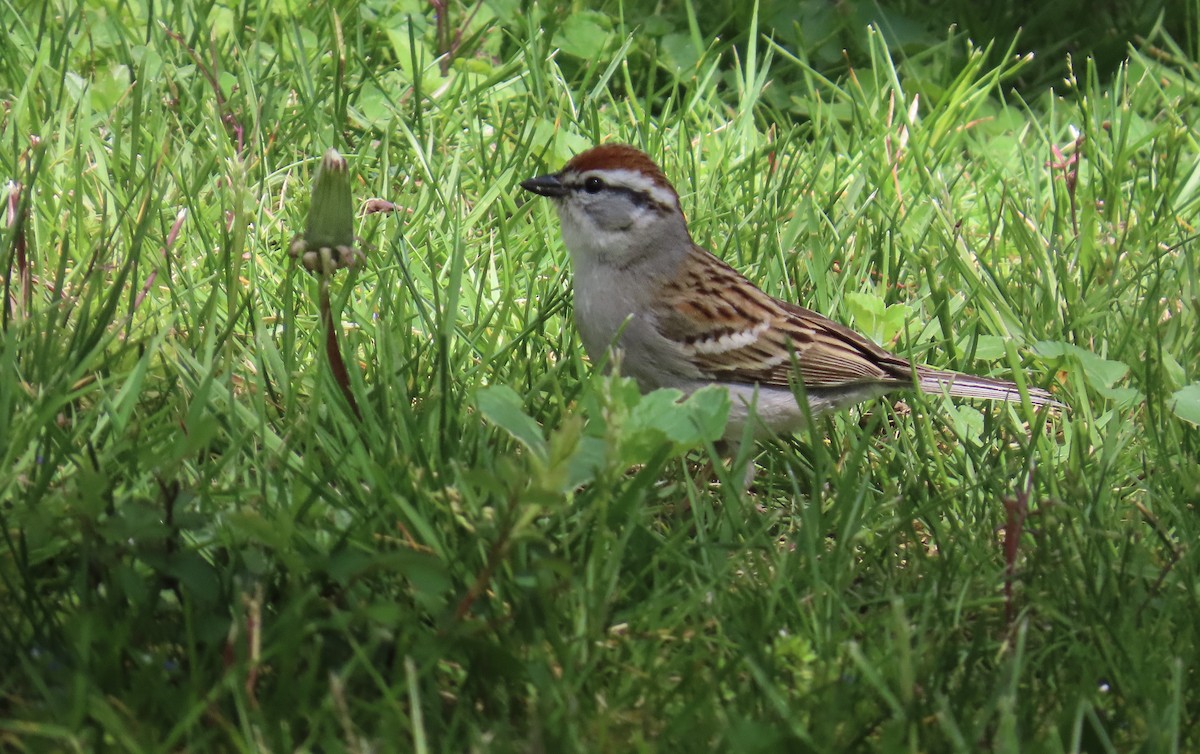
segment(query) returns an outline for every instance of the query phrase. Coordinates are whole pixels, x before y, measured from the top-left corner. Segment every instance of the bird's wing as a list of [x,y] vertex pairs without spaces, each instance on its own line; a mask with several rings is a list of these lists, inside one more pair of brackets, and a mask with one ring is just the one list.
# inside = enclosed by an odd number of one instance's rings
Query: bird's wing
[[698,248],[683,269],[667,286],[656,318],[660,334],[679,346],[687,358],[712,379],[727,382],[788,387],[794,380],[796,366],[807,389],[867,383],[890,383],[899,387],[913,384],[911,365],[863,336],[815,312],[770,297],[716,257]]

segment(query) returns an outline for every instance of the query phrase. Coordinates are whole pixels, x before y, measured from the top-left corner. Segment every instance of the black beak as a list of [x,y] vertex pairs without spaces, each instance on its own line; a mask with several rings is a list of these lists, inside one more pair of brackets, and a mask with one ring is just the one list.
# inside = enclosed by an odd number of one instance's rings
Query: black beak
[[554,198],[558,198],[567,194],[568,188],[564,185],[556,174],[547,174],[522,181],[520,185],[526,190],[544,196]]

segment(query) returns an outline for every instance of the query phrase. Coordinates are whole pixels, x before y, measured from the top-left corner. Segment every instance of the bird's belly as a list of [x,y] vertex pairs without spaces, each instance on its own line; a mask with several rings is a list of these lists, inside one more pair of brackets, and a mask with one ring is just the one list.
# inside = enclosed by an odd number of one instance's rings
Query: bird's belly
[[627,326],[627,322],[634,313],[634,307],[623,300],[619,293],[607,294],[590,287],[581,287],[577,285],[575,291],[575,314],[574,319],[586,352],[594,364],[602,360],[610,346],[614,345],[618,335]]
[[619,356],[621,373],[637,380],[643,391],[664,387],[685,388],[701,375],[678,346],[662,336],[646,306],[630,294],[640,287],[631,283],[598,289],[590,286],[577,286],[575,290],[575,321],[586,351],[593,364],[613,363],[607,356],[611,346],[622,352]]
[[[730,413],[724,436],[728,439],[739,439],[743,434],[747,421],[754,421],[753,436],[757,439],[764,439],[774,435],[787,435],[803,429],[809,416],[814,418],[884,394],[889,388],[879,384],[865,383],[861,385],[846,385],[833,388],[816,388],[807,390],[808,413],[800,406],[792,390],[778,387],[738,384],[725,386],[730,398]],[[706,384],[702,383],[689,386],[686,392],[690,393]]]

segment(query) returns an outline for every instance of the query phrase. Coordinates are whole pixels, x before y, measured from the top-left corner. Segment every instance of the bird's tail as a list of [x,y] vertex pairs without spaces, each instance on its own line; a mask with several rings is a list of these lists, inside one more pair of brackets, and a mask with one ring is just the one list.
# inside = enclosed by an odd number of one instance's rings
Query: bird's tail
[[[1015,383],[1003,380],[973,376],[954,372],[922,368],[917,373],[919,389],[923,392],[936,395],[947,394],[954,397],[987,399],[1011,402],[1022,402],[1022,393]],[[1039,388],[1027,387],[1026,393],[1034,407],[1050,406],[1063,409],[1065,405],[1058,401],[1048,392]]]

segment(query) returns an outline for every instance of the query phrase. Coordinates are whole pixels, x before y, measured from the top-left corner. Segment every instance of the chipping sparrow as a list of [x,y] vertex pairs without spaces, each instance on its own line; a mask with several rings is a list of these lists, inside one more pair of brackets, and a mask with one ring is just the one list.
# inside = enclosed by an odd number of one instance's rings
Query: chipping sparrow
[[[728,388],[732,404],[726,439],[737,438],[751,415],[757,416],[756,436],[792,432],[802,427],[806,419],[791,385],[799,375],[813,417],[896,390],[916,387],[927,393],[1018,402],[1023,396],[1015,383],[913,365],[855,332],[815,312],[769,296],[720,259],[692,242],[677,193],[650,156],[628,145],[610,144],[593,148],[572,158],[561,171],[522,181],[522,188],[554,200],[573,267],[575,320],[589,356],[596,361],[614,344],[622,350],[621,369],[645,390],[670,386],[688,393],[713,383]],[[1046,391],[1030,387],[1025,392],[1033,406],[1060,405]]]

